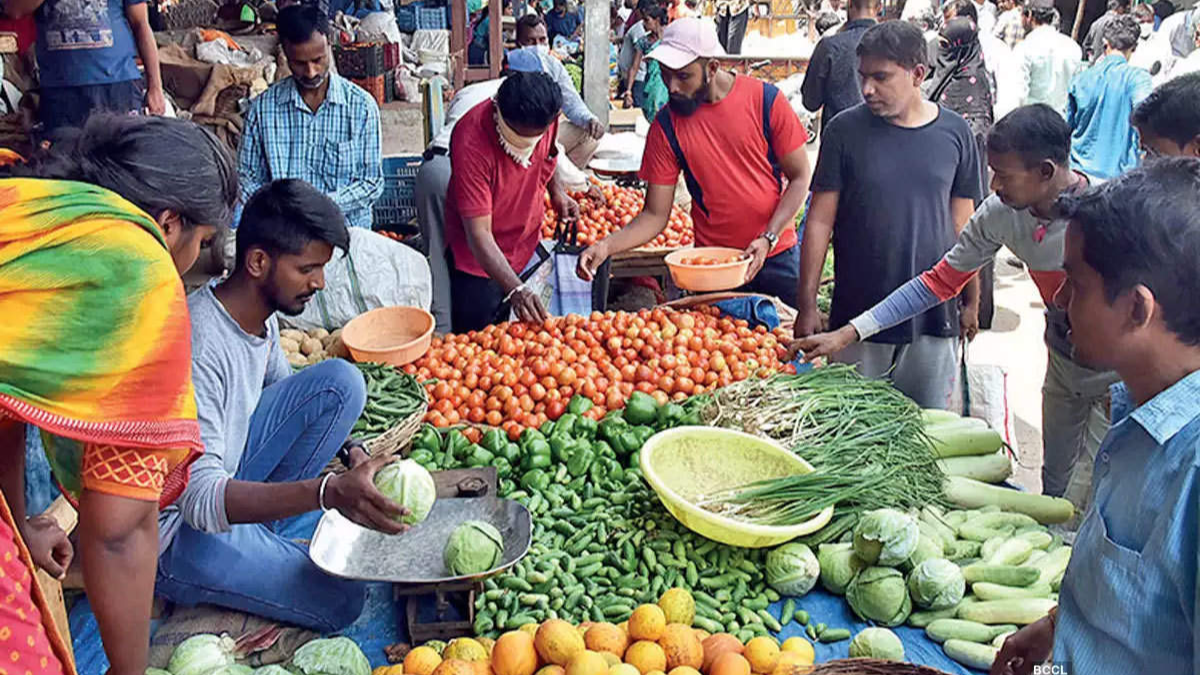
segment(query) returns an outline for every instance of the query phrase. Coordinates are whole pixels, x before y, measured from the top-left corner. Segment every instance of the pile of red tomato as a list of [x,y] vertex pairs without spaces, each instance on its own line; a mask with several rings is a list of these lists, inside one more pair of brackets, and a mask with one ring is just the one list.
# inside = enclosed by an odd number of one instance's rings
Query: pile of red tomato
[[[573,192],[569,193],[580,205],[579,244],[589,245],[600,240],[629,223],[643,209],[644,195],[638,189],[619,187],[613,184],[597,183],[605,197],[605,203],[601,204],[589,197],[587,192]],[[673,249],[691,244],[694,240],[691,216],[678,206],[673,206],[667,228],[644,247]],[[545,208],[542,226],[543,239],[553,239],[558,218],[547,193],[545,200]]]
[[612,312],[551,318],[542,324],[500,323],[476,332],[435,337],[427,354],[403,369],[423,381],[433,378],[437,381],[427,385],[431,406],[424,420],[440,428],[467,422],[504,428],[513,438],[525,427],[537,427],[562,415],[571,396],[581,394],[596,404],[586,415],[598,420],[610,410],[622,407],[635,390],[653,395],[660,403],[682,399],[756,375],[761,377],[783,369],[786,349],[781,333],[773,334],[761,327],[750,329],[745,321],[721,317],[718,309],[706,306],[684,311],[661,308],[634,313]]

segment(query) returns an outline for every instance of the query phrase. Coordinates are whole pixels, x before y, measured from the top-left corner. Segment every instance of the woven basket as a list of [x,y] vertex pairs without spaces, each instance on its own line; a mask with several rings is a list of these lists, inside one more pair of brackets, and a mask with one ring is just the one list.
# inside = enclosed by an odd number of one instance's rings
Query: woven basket
[[423,419],[428,409],[428,400],[426,400],[419,410],[415,412],[383,433],[365,443],[368,451],[373,457],[382,454],[408,454],[407,450],[413,438],[420,429]]
[[813,675],[947,675],[944,671],[921,665],[893,661],[864,658],[855,659],[841,659],[815,665],[809,673]]

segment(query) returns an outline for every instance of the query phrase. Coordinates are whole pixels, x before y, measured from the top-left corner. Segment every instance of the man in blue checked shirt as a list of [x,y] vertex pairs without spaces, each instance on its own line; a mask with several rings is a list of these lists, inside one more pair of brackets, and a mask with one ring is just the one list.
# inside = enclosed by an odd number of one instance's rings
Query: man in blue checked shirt
[[378,106],[369,93],[330,70],[331,54],[327,37],[331,28],[327,17],[312,5],[295,5],[280,11],[277,23],[280,43],[293,75],[273,85],[250,105],[238,162],[243,202],[270,181],[288,178],[302,179],[328,195],[345,214],[348,226],[371,228],[373,203],[382,195],[384,184],[381,163],[381,138]]
[[1080,528],[1062,584],[1057,609],[1007,639],[991,669],[992,675],[1025,674],[1048,658],[1063,669],[1055,672],[1170,675],[1199,674],[1197,575],[1200,528],[1200,258],[1200,159],[1177,157],[1155,161],[1078,195],[1061,197],[1058,210],[1069,220],[1064,253],[1065,282],[1055,299],[1068,312],[1076,357],[1097,367],[1114,369],[1123,380],[1112,388],[1112,426],[1097,454],[1093,479],[1094,499]]

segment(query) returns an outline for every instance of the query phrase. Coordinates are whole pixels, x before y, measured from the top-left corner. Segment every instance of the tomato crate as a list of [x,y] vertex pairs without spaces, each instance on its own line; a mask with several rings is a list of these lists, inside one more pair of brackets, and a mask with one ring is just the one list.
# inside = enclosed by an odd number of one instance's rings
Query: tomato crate
[[384,75],[385,69],[385,46],[381,43],[362,43],[333,47],[333,53],[338,73],[345,78],[355,80],[364,80]]
[[373,219],[375,229],[397,231],[401,231],[416,218],[415,184],[416,176],[422,162],[422,156],[394,156],[383,158],[382,165],[385,185],[383,194],[374,206]]

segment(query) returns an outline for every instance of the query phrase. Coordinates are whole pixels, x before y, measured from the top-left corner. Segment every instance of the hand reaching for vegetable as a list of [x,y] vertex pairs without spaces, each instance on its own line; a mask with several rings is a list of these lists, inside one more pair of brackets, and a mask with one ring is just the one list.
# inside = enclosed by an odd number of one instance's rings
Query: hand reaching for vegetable
[[1042,663],[1050,656],[1053,644],[1054,626],[1053,618],[1047,616],[1023,628],[1006,639],[1001,648],[990,670],[990,675],[1029,675],[1035,666]]
[[794,359],[800,352],[804,361],[810,362],[820,357],[828,357],[838,352],[857,341],[858,336],[856,331],[852,325],[848,324],[836,331],[816,334],[794,340],[788,346],[788,361]]
[[609,256],[603,240],[587,248],[579,257],[577,265],[577,275],[585,281],[592,281],[597,270]]
[[512,308],[518,319],[522,321],[539,324],[550,318],[550,316],[535,293],[526,288],[522,288],[515,293],[510,300]]
[[820,315],[815,306],[806,310],[801,308],[794,323],[794,337],[799,338],[804,338],[820,332],[823,328],[823,323]]
[[49,516],[39,515],[28,519],[21,533],[34,563],[53,577],[60,580],[65,576],[73,557],[73,547],[64,531],[60,528],[55,520]]
[[396,456],[383,455],[364,461],[359,461],[352,469],[329,480],[326,488],[325,505],[336,510],[350,520],[365,527],[389,534],[400,534],[408,530],[408,526],[395,519],[409,514],[409,510],[384,496],[374,484],[374,474],[384,466],[396,460]]

